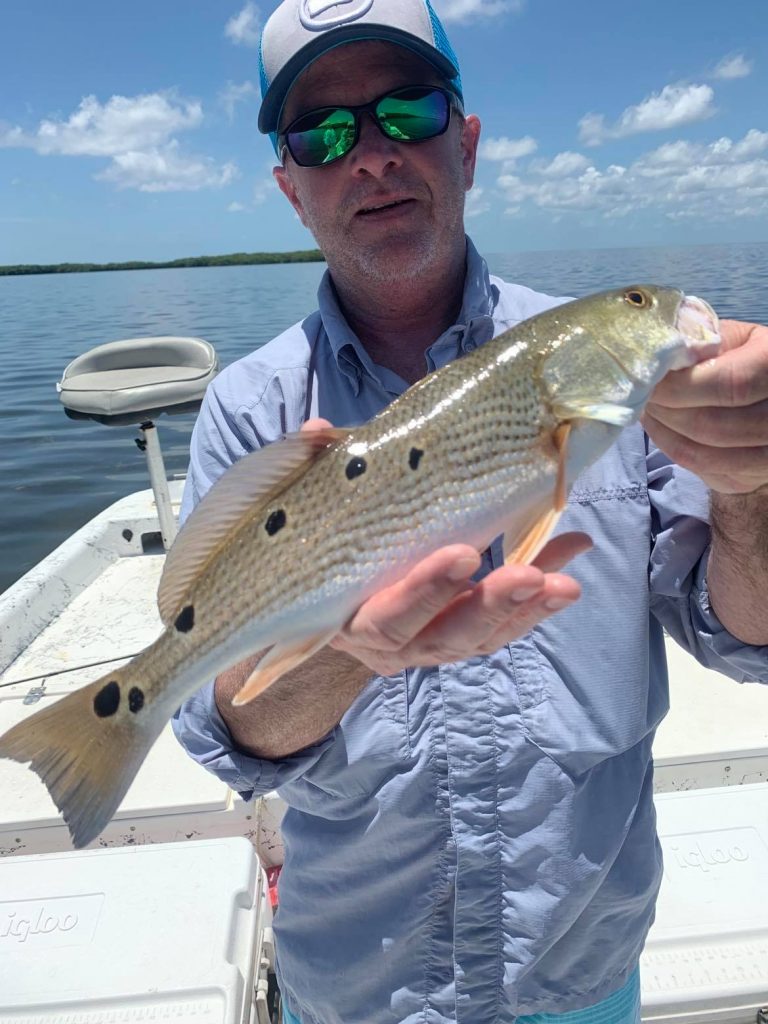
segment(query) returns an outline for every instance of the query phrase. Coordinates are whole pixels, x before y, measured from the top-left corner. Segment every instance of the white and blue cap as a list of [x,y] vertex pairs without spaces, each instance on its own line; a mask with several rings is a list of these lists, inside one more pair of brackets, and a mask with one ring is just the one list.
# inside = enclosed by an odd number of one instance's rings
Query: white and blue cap
[[267,21],[262,33],[259,54],[259,66],[262,100],[258,123],[259,131],[271,135],[274,144],[282,110],[288,93],[298,77],[310,64],[326,52],[346,43],[364,40],[381,40],[405,47],[432,64],[459,99],[463,98],[458,61],[442,25],[428,0],[283,0]]

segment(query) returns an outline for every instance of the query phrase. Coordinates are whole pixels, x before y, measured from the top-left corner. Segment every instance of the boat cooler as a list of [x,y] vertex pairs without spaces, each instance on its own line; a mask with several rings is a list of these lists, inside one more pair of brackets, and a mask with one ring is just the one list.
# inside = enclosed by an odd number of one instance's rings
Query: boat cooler
[[657,1024],[757,1024],[768,1024],[768,787],[762,784],[656,795],[658,828],[664,855],[664,875],[654,923],[641,962],[643,1020]]
[[671,711],[660,727],[654,745],[654,787],[660,839],[664,854],[664,875],[655,919],[642,960],[641,980],[644,1021],[663,1024],[747,1024],[768,1023],[768,731],[768,685],[737,683],[703,667],[678,645],[668,639]]
[[222,839],[7,858],[0,861],[0,1022],[7,1024],[125,1024],[141,1021],[172,1021],[187,1024],[269,1024],[266,997],[266,961],[257,957],[263,942],[271,943],[263,895],[263,876],[251,844],[243,838]]

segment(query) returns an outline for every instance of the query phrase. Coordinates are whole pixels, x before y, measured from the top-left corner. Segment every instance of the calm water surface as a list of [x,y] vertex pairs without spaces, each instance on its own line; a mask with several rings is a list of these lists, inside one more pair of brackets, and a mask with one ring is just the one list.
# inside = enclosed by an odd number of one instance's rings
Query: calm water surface
[[[148,485],[145,459],[132,442],[137,430],[68,420],[58,399],[54,386],[67,362],[95,345],[120,338],[167,334],[198,336],[214,344],[223,367],[262,344],[314,308],[316,291],[324,264],[289,264],[264,266],[141,271],[0,278],[0,591],[6,588],[109,502]],[[768,243],[718,247],[637,249],[486,255],[492,272],[549,293],[576,295],[637,281],[672,284],[708,299],[722,315],[768,323]],[[185,472],[192,417],[160,417],[158,424],[168,474]]]

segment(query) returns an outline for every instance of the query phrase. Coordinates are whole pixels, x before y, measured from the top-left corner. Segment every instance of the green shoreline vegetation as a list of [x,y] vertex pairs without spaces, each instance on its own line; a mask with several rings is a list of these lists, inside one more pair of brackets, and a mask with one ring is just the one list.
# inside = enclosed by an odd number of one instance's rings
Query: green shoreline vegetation
[[116,262],[103,264],[89,263],[29,264],[0,266],[0,276],[42,274],[101,272],[111,271],[223,266],[308,262],[320,262],[325,259],[319,249],[288,252],[268,253],[237,253],[214,256],[189,257],[159,262],[139,261]]

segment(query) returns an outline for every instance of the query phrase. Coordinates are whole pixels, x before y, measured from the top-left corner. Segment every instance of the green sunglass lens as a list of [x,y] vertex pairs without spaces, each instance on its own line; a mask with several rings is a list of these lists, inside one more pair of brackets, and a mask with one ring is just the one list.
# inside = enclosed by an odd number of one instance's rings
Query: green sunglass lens
[[315,166],[335,160],[344,155],[353,145],[355,134],[355,122],[351,111],[337,109],[329,111],[319,112],[320,116],[313,115],[295,124],[287,135],[286,140],[295,159],[301,164]]
[[391,138],[403,141],[415,141],[428,139],[440,134],[446,129],[449,115],[449,105],[447,99],[441,92],[435,91],[424,92],[414,90],[413,92],[382,98],[376,109],[378,119],[382,128]]

